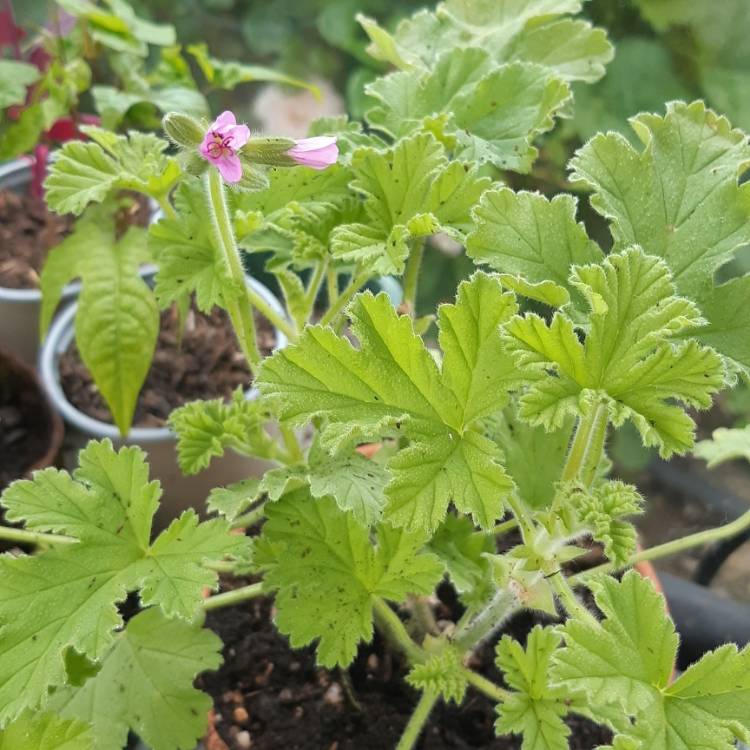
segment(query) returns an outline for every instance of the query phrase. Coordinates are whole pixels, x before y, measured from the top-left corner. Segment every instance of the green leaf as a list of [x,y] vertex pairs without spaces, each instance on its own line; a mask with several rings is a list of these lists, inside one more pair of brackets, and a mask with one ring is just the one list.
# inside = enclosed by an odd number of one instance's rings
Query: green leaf
[[50,208],[57,213],[72,213],[79,215],[90,202],[102,202],[111,191],[116,189],[133,190],[149,195],[158,201],[167,196],[180,174],[180,169],[175,158],[163,154],[169,144],[158,136],[131,131],[127,136],[119,136],[99,128],[88,126],[83,128],[91,142],[69,141],[56,154],[45,183],[45,198]]
[[679,404],[696,408],[708,408],[712,395],[725,381],[720,355],[690,340],[674,345],[669,340],[703,322],[694,304],[676,295],[666,264],[657,257],[644,255],[638,248],[610,256],[600,264],[575,267],[569,282],[583,294],[589,309],[586,342],[581,343],[570,319],[558,312],[548,324],[534,313],[515,318],[506,326],[507,346],[515,351],[519,368],[529,368],[529,390],[520,398],[520,417],[549,429],[560,428],[566,415],[587,412],[593,399],[606,403],[612,423],[619,427],[627,418],[635,423],[645,445],[658,447],[663,458],[693,448],[694,422]]
[[111,233],[106,244],[87,246],[87,255],[79,261],[80,273],[84,281],[75,320],[76,343],[84,363],[91,373],[98,388],[112,413],[114,421],[123,436],[129,432],[139,392],[149,370],[159,331],[159,315],[155,299],[149,287],[138,274],[138,268],[145,255],[146,233],[142,228],[132,227],[118,243],[112,244],[115,235]]
[[501,448],[504,457],[503,464],[516,486],[521,500],[531,509],[538,510],[548,507],[552,502],[567,454],[574,425],[572,417],[566,418],[560,428],[549,432],[542,428],[530,425],[519,418],[516,403],[496,415],[486,426],[487,434]]
[[372,606],[374,596],[402,602],[408,594],[424,594],[430,592],[443,574],[443,567],[434,555],[420,551],[427,539],[423,533],[410,533],[384,525],[377,527],[377,547],[371,543],[368,530],[349,513],[342,513],[332,498],[314,499],[303,489],[288,494],[268,507],[262,541],[278,550],[276,558],[268,567],[265,580],[271,589],[276,587],[277,627],[289,636],[291,645],[296,648],[318,640],[317,660],[322,666],[347,665],[353,659],[358,642],[371,640],[372,635]]
[[466,692],[467,682],[463,665],[461,650],[447,643],[438,653],[431,655],[424,663],[414,665],[406,678],[407,682],[417,689],[439,694],[447,702],[452,700],[458,705],[462,703]]
[[727,461],[740,458],[750,461],[750,426],[732,429],[724,428],[719,428],[713,431],[711,439],[698,442],[694,450],[694,455],[707,461],[708,468],[712,468]]
[[51,705],[63,716],[79,719],[92,725],[96,750],[120,750],[126,743],[128,731],[132,730],[154,750],[191,750],[205,731],[211,700],[209,696],[193,687],[194,679],[199,672],[216,669],[221,663],[221,640],[210,631],[178,620],[167,619],[155,607],[138,614],[130,620],[103,657],[100,672],[79,688],[63,688],[52,696]]
[[[630,123],[645,147],[639,152],[618,134],[598,135],[578,152],[572,163],[572,180],[590,186],[596,192],[591,200],[595,209],[609,219],[617,248],[637,242],[646,252],[663,257],[672,272],[678,291],[702,305],[703,300],[713,300],[713,277],[718,268],[732,258],[737,249],[750,241],[750,185],[739,186],[737,179],[743,165],[750,161],[750,146],[744,133],[732,129],[728,121],[709,110],[700,101],[690,104],[670,103],[665,116],[639,115]],[[745,352],[744,335],[722,315],[719,303],[707,305],[706,313],[710,312],[709,329],[716,345],[723,344],[721,353],[730,356]],[[742,359],[736,362],[745,369],[750,368],[750,360]],[[741,289],[736,286],[732,288],[733,296]]]
[[273,82],[306,89],[313,93],[316,97],[320,99],[320,91],[316,86],[266,67],[255,65],[249,65],[234,61],[223,61],[209,55],[207,45],[202,43],[187,46],[187,51],[193,56],[209,84],[216,89],[232,90],[239,84],[257,81]]
[[249,508],[261,496],[261,480],[253,477],[224,487],[217,487],[212,489],[207,500],[207,511],[219,513],[225,516],[228,521],[232,522]]
[[462,601],[468,605],[484,603],[491,580],[487,556],[496,551],[494,535],[476,530],[469,518],[448,514],[445,520],[438,528],[429,543],[429,549],[441,559],[454,586],[461,596]]
[[207,206],[205,192],[199,180],[191,178],[181,182],[174,195],[175,218],[164,217],[149,228],[148,245],[159,266],[154,291],[161,307],[166,308],[173,302],[186,303],[193,295],[198,309],[207,313],[217,306],[225,308],[234,300],[238,299],[243,290],[237,288],[232,279],[217,243]]
[[[467,253],[476,261],[486,263],[496,270],[512,274],[520,274],[527,283],[540,284],[552,282],[564,290],[576,292],[569,284],[571,266],[599,262],[603,257],[603,253],[595,242],[589,239],[582,224],[576,221],[577,202],[573,196],[561,194],[550,200],[538,193],[514,192],[506,187],[485,192],[473,213],[476,226],[466,239]],[[563,302],[559,290],[554,301]]]
[[571,709],[571,697],[568,690],[550,685],[549,671],[551,659],[561,642],[561,636],[553,629],[537,625],[529,633],[525,649],[509,635],[504,635],[496,647],[497,656],[496,664],[503,671],[504,679],[514,691],[508,699],[498,706],[498,718],[495,724],[495,730],[498,735],[512,733],[523,735],[522,750],[567,750],[570,730],[562,719]]
[[27,94],[27,87],[36,82],[40,76],[40,70],[35,66],[28,63],[2,59],[0,63],[0,109],[4,109],[12,105],[25,103]]
[[243,554],[246,544],[243,538],[230,534],[227,522],[218,519],[199,524],[193,511],[186,512],[150,544],[152,520],[160,493],[158,482],[149,482],[144,453],[133,446],[114,451],[109,441],[91,442],[81,453],[76,478],[51,468],[36,473],[34,479],[14,482],[1,497],[9,521],[26,523],[28,529],[65,534],[79,540],[74,544],[60,545],[31,557],[0,556],[0,721],[14,719],[24,708],[37,709],[51,688],[61,688],[67,680],[66,655],[70,648],[92,661],[102,660],[123,620],[116,607],[130,591],[140,591],[143,604],[156,605],[168,616],[192,620],[200,610],[204,588],[217,586],[217,574],[204,564]]
[[169,420],[170,426],[177,436],[178,463],[184,474],[195,474],[205,469],[213,458],[222,456],[228,447],[244,455],[268,457],[273,444],[271,439],[264,430],[267,414],[257,399],[247,399],[242,389],[237,387],[229,404],[222,398],[206,401],[190,402],[171,412]]
[[494,62],[501,63],[517,60],[542,64],[549,70],[569,80],[595,81],[604,74],[604,65],[613,57],[613,51],[603,30],[593,28],[586,22],[563,17],[581,11],[581,2],[577,0],[515,0],[499,3],[489,0],[476,0],[470,3],[459,0],[449,0],[440,4],[435,13],[421,11],[400,23],[393,35],[378,27],[374,21],[362,17],[358,18],[372,42],[367,51],[375,58],[389,62],[403,70],[415,67],[431,70],[441,53],[459,48],[478,48],[491,51]]
[[[447,310],[445,318],[457,327],[445,334],[448,349],[442,372],[414,332],[410,318],[397,315],[386,295],[360,294],[350,308],[352,329],[362,347],[356,350],[349,341],[320,326],[307,328],[297,343],[265,361],[257,385],[283,419],[299,425],[320,415],[326,419],[321,432],[322,447],[344,455],[358,442],[373,441],[394,433],[412,438],[412,443],[387,463],[392,479],[385,491],[389,499],[384,518],[402,527],[434,529],[444,517],[451,499],[485,528],[490,528],[502,509],[502,497],[512,486],[497,461],[497,447],[472,428],[472,422],[491,408],[490,391],[496,400],[497,409],[502,408],[510,380],[475,378],[475,368],[486,377],[486,352],[496,351],[500,336],[498,311],[489,302],[498,302],[506,318],[514,310],[496,282],[493,291],[491,278],[480,273],[463,287],[458,302]],[[474,339],[469,365],[459,360],[455,332]],[[482,406],[480,411],[465,400],[471,396]]]
[[586,532],[603,545],[605,555],[616,566],[623,566],[636,551],[637,537],[633,524],[622,519],[643,512],[643,499],[635,487],[616,480],[609,480],[588,489],[576,483],[561,490],[562,514],[573,513],[576,517],[571,529],[576,534]]
[[750,733],[750,648],[739,652],[732,643],[707,654],[670,685],[670,678],[677,652],[678,636],[666,613],[663,599],[653,588],[651,583],[634,571],[629,571],[620,582],[610,578],[601,578],[591,584],[597,603],[605,618],[602,622],[569,619],[562,629],[566,646],[556,654],[551,677],[564,689],[583,692],[594,716],[601,715],[606,705],[615,706],[631,718],[632,724],[624,730],[623,737],[648,750],[690,750],[695,747],[704,747],[708,750],[733,750],[736,739],[748,741]]
[[471,225],[470,210],[490,183],[489,178],[479,178],[475,167],[466,170],[459,162],[449,163],[444,149],[431,134],[421,133],[401,140],[389,149],[360,148],[354,154],[351,167],[356,178],[350,186],[365,198],[366,224],[345,224],[336,228],[331,235],[332,254],[346,261],[368,264],[374,273],[402,273],[412,240],[444,230],[458,240]]
[[0,750],[94,750],[92,731],[88,726],[74,719],[64,719],[52,713],[37,715],[27,710],[2,730],[0,730]]

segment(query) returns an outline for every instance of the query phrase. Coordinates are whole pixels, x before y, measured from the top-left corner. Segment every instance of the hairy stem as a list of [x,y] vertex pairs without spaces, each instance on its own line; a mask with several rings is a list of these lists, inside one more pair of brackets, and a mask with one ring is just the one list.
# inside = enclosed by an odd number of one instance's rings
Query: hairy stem
[[423,239],[412,240],[411,247],[404,274],[404,305],[411,316],[416,315],[416,301],[420,271],[424,253],[425,244]]
[[439,698],[439,694],[434,692],[425,690],[422,694],[410,718],[398,743],[396,750],[412,750],[415,746],[432,709]]
[[250,511],[239,516],[232,522],[231,527],[233,529],[245,529],[252,526],[264,517],[265,513],[265,502],[262,503]]
[[[247,288],[245,276],[235,239],[227,206],[223,183],[219,171],[210,167],[206,174],[209,213],[211,214],[216,236],[227,268],[232,279],[240,289]],[[257,346],[255,325],[250,304],[233,301],[227,304],[227,310],[233,325],[240,346],[253,374],[257,371],[261,361],[261,355]]]
[[333,323],[352,298],[368,280],[369,274],[356,270],[348,285],[330,306],[328,310],[321,319],[320,324],[325,325]]
[[568,580],[560,569],[548,571],[547,578],[553,590],[558,597],[569,617],[573,617],[585,622],[596,622],[596,618],[579,600],[572,588]]
[[587,416],[580,418],[576,428],[575,433],[561,477],[562,481],[569,481],[579,478],[587,485],[592,481],[599,463],[604,445],[607,425],[607,410],[604,403],[599,402],[591,410]]
[[177,215],[167,196],[164,196],[158,200],[159,207],[160,207],[166,217],[170,219],[176,219]]
[[497,702],[505,702],[511,695],[510,691],[504,689],[488,679],[470,669],[464,668],[463,673],[468,682],[478,690]]
[[335,303],[339,295],[338,288],[338,274],[329,264],[326,277],[326,287],[329,307]]
[[305,304],[306,314],[305,319],[309,321],[313,314],[316,300],[328,268],[328,264],[327,260],[323,260],[316,263],[306,291]]
[[288,463],[296,463],[304,461],[304,455],[300,446],[299,442],[293,429],[287,425],[279,424],[279,428],[289,459]]
[[518,527],[519,523],[515,517],[509,520],[496,525],[493,529],[492,534],[498,535],[506,533]]
[[747,511],[735,520],[725,525],[699,532],[641,551],[634,555],[624,564],[617,566],[611,563],[606,563],[571,576],[569,580],[573,582],[584,582],[593,575],[618,571],[641,561],[657,559],[708,543],[733,536],[750,527],[750,511]]
[[426,597],[420,596],[410,596],[410,603],[415,621],[421,634],[439,635],[440,632],[438,627],[431,607]]
[[378,597],[374,599],[373,607],[376,623],[383,634],[390,643],[403,652],[412,663],[420,663],[424,661],[426,656],[423,650],[409,635],[404,625],[398,616],[384,600]]
[[209,611],[241,603],[248,600],[262,596],[264,594],[263,587],[263,582],[252,584],[227,592],[211,596],[204,600],[203,605],[204,611]]
[[470,650],[497,631],[520,606],[520,603],[515,595],[508,589],[499,589],[486,606],[475,615],[464,622],[459,623],[452,639],[462,650]]
[[33,545],[41,545],[52,546],[77,543],[78,539],[62,535],[44,533],[4,526],[0,526],[0,539],[7,541]]

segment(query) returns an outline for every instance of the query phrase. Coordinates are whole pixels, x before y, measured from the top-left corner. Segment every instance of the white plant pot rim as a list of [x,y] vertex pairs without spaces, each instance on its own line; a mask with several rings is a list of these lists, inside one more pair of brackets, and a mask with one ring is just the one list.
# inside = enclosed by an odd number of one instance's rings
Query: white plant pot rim
[[[141,444],[172,441],[177,438],[169,427],[133,427],[124,439],[115,425],[98,420],[77,409],[66,397],[61,384],[59,374],[59,358],[67,350],[74,338],[74,320],[77,309],[77,303],[73,303],[60,313],[53,323],[40,351],[39,364],[39,374],[40,380],[54,407],[60,412],[67,423],[96,439],[110,438],[111,440],[131,444]],[[278,300],[265,285],[250,277],[246,277],[247,283],[280,316],[285,317],[285,312]],[[283,333],[274,327],[276,343],[273,351],[285,348],[289,340]],[[256,388],[250,388],[245,394],[247,399],[255,399],[259,395]]]
[[[31,168],[34,162],[33,157],[24,157],[0,164],[0,189],[6,189],[22,185],[29,182],[31,178]],[[12,288],[0,286],[0,301],[42,304],[42,294],[40,289]],[[82,286],[81,280],[76,280],[65,285],[61,293],[60,305],[78,297]],[[142,272],[145,276],[155,273],[156,266],[143,266]],[[159,216],[158,205],[154,203],[152,207],[152,222],[158,220]]]

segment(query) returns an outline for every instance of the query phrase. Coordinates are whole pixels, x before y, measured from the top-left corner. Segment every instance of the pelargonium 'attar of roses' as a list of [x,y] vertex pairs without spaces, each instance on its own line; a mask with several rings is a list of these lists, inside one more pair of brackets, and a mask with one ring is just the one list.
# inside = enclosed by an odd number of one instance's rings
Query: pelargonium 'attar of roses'
[[230,183],[239,182],[242,176],[242,164],[237,153],[247,142],[250,137],[249,128],[243,124],[237,124],[235,116],[231,111],[225,111],[212,123],[199,146],[199,150],[202,156],[219,170],[225,182]]

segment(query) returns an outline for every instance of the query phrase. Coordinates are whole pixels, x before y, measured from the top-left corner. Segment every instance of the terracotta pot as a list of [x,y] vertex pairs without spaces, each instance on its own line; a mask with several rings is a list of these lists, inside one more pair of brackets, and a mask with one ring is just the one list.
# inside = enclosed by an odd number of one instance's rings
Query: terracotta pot
[[[33,422],[33,428],[45,437],[40,443],[38,454],[31,457],[27,466],[19,467],[18,477],[24,476],[32,471],[53,465],[59,453],[64,433],[63,423],[56,411],[52,407],[34,371],[27,365],[11,353],[0,350],[0,403],[7,400],[12,403],[24,404],[28,405],[28,419]],[[0,431],[4,428],[0,418]]]
[[[75,407],[66,397],[60,382],[58,364],[60,356],[67,350],[74,338],[74,321],[77,305],[72,304],[60,314],[53,324],[42,348],[39,364],[40,376],[44,387],[54,405],[69,426],[68,437],[74,448],[83,447],[90,439],[110,438],[117,448],[122,445],[139,445],[146,453],[151,469],[152,478],[160,480],[163,492],[161,503],[155,519],[155,529],[163,528],[186,508],[201,510],[211,489],[233,483],[249,477],[259,477],[274,465],[270,462],[237,454],[229,450],[222,458],[213,459],[209,467],[196,475],[186,476],[180,471],[177,459],[175,434],[167,427],[136,427],[123,439],[115,426],[90,417]],[[248,277],[248,282],[279,314],[284,315],[281,305],[268,289],[258,282]],[[66,468],[74,469],[77,464],[76,450],[66,457]],[[283,333],[276,330],[276,348],[283,348],[288,341]],[[258,394],[254,388],[247,392],[247,398],[256,398]]]

